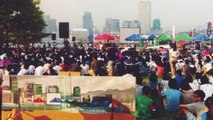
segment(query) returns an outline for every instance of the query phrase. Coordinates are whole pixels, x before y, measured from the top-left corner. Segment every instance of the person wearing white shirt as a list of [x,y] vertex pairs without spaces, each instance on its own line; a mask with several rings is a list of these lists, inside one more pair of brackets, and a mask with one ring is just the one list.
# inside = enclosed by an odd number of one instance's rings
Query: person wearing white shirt
[[35,71],[35,66],[34,65],[30,65],[28,68],[29,75],[34,75]]
[[213,93],[213,86],[209,81],[207,77],[208,76],[203,76],[201,79],[201,86],[200,84],[199,89],[204,91],[205,95],[204,101],[205,100],[209,97],[211,97]]
[[202,66],[202,70],[204,73],[208,72],[211,68],[212,70],[212,65],[209,60],[205,60],[204,63],[203,68]]
[[82,68],[81,73],[83,75],[88,75],[89,73],[88,74],[89,69],[89,65],[88,65],[84,63],[79,66]]
[[177,59],[179,55],[179,51],[177,49],[176,43],[172,43],[171,45],[171,49],[169,51],[169,58],[170,56],[169,61],[171,70],[172,78],[174,78],[176,74],[175,75],[176,71],[175,65],[177,60]]
[[43,64],[40,60],[39,65],[37,68],[36,66],[35,73],[34,75],[39,76],[45,75],[43,74],[46,72],[44,66],[43,68]]
[[18,75],[29,75],[28,66],[26,64],[22,64],[20,71],[16,74]]
[[48,71],[50,66],[51,66],[51,62],[53,61],[49,60],[48,59],[47,63],[44,64],[45,71],[47,72]]

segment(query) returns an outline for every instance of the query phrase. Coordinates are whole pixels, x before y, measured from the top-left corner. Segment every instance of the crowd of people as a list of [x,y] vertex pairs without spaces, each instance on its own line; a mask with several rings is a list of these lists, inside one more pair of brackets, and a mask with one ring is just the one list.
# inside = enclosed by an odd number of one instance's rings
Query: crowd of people
[[[139,87],[136,98],[136,116],[138,120],[143,120],[155,118],[159,115],[152,112],[151,109],[156,102],[156,98],[161,101],[166,112],[171,120],[177,119],[200,120],[204,118],[210,120],[213,116],[212,110],[213,104],[212,96],[213,92],[213,48],[210,44],[200,45],[199,43],[192,45],[184,45],[180,47],[177,47],[177,43],[170,41],[170,48],[162,48],[164,47],[149,49],[151,48],[145,48],[137,49],[136,47],[118,46],[115,44],[99,44],[95,45],[89,44],[75,44],[71,47],[66,45],[61,48],[53,47],[45,44],[37,47],[29,46],[31,47],[24,47],[3,49],[1,54],[6,53],[6,57],[3,59],[10,58],[10,64],[1,67],[1,74],[8,75],[35,75],[39,76],[46,75],[57,75],[62,71],[75,71],[79,72],[84,76],[132,76],[136,78],[137,90]],[[208,109],[206,111],[205,104]]]

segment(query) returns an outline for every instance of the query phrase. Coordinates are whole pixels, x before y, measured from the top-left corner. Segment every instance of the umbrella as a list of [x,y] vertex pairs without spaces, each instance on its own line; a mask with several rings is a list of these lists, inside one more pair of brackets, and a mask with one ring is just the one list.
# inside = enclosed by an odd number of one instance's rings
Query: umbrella
[[155,37],[155,40],[158,41],[167,41],[171,40],[171,37],[165,33],[163,33],[157,37]]
[[182,34],[176,37],[175,39],[176,41],[180,41],[184,40],[187,41],[191,41],[192,39],[190,36],[185,33],[182,33]]
[[205,35],[200,35],[195,37],[194,36],[193,40],[198,42],[201,41],[209,41],[211,39]]
[[58,103],[62,103],[63,101],[59,98],[56,97],[54,98],[49,102]]
[[96,35],[95,40],[115,40],[114,36],[107,34],[102,34],[97,36]]
[[153,40],[156,36],[153,34],[150,35],[146,38],[149,40]]
[[136,34],[132,34],[134,35],[130,35],[130,36],[124,39],[127,41],[138,41],[143,40],[145,39],[140,36],[141,35]]

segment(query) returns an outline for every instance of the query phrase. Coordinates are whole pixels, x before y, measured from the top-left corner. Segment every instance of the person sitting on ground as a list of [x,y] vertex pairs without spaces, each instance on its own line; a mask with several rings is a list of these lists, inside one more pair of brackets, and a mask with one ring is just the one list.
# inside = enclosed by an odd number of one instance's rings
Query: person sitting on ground
[[180,87],[182,95],[181,96],[181,104],[188,104],[193,102],[191,98],[192,98],[193,94],[193,91],[189,84],[186,80],[182,80],[184,81],[182,82]]
[[175,78],[174,78],[177,84],[177,89],[179,90],[180,89],[181,83],[184,79],[184,75],[183,77],[181,70],[177,70],[176,73],[176,74]]
[[209,81],[209,80],[205,74],[201,79],[201,83],[199,87],[199,89],[204,91],[205,95],[204,101],[205,100],[209,97],[212,96],[213,92],[213,86]]
[[190,72],[189,68],[190,69],[189,63],[190,63],[188,59],[186,59],[185,61],[184,59],[184,64],[182,70],[183,75],[190,74],[192,74],[188,72]]
[[174,120],[176,116],[177,112],[178,113],[180,101],[181,96],[181,92],[180,91],[176,89],[177,84],[175,80],[173,79],[171,80],[169,80],[168,85],[169,85],[169,89],[166,90],[161,92],[161,96],[163,97],[164,109],[165,107],[166,112],[168,115],[168,119],[170,120]]
[[158,78],[155,72],[151,74],[150,73],[148,85],[151,89],[151,95],[154,96],[158,96],[158,87],[160,87],[161,83],[158,79]]
[[144,86],[142,89],[143,95],[136,96],[136,120],[150,120],[151,116],[150,108],[153,103],[153,101],[150,97],[151,93],[151,88],[148,86]]

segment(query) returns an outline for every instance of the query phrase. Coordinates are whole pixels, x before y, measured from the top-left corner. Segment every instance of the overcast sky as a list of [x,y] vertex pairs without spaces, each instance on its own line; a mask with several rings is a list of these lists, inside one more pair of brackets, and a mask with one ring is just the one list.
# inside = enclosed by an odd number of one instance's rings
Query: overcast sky
[[[94,26],[95,26],[102,31],[106,17],[112,17],[110,18],[120,19],[120,26],[123,20],[138,20],[138,5],[141,0],[41,0],[40,8],[46,13],[44,14],[49,14],[51,18],[57,19],[57,22],[70,22],[70,28],[82,28],[83,15],[85,11],[91,12]],[[152,7],[152,20],[158,18],[161,20],[161,25],[163,29],[172,30],[172,26],[175,25],[177,29],[182,29],[186,30],[192,28],[192,27],[196,28],[200,26],[207,26],[207,22],[213,22],[213,0],[150,0]]]

